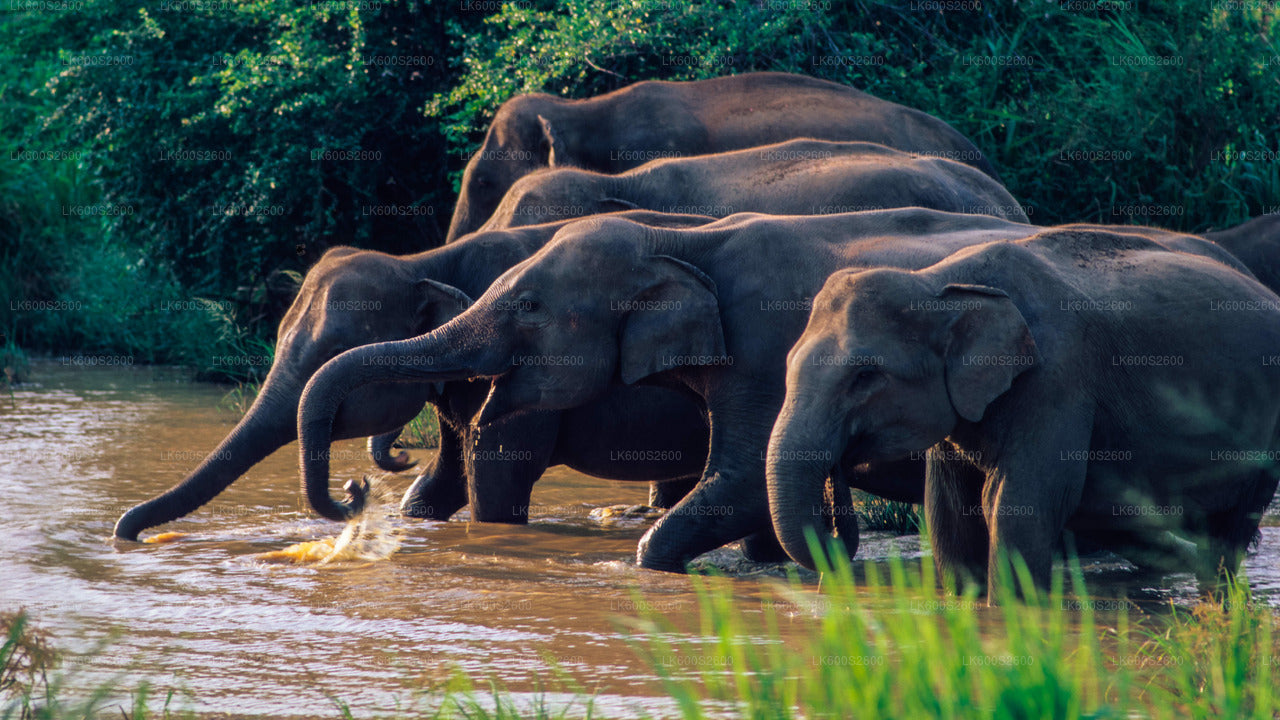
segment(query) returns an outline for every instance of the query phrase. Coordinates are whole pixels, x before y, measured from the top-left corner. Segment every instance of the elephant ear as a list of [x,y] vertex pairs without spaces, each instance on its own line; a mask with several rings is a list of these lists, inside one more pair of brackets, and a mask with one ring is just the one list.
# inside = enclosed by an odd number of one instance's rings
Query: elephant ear
[[[546,145],[548,149],[547,164],[550,167],[557,167],[557,143],[555,133],[551,122],[543,116],[539,114],[537,117],[543,136],[543,141]],[[563,157],[559,159],[563,162]]]
[[989,286],[952,284],[944,288],[939,297],[958,302],[960,307],[948,327],[945,354],[946,387],[953,407],[959,416],[972,422],[980,421],[988,405],[1010,388],[1014,378],[1040,361],[1038,350],[1025,318],[1004,291]]
[[428,332],[445,324],[467,309],[474,302],[465,292],[451,285],[431,279],[421,279],[414,285],[418,295],[421,299],[417,308],[418,328],[419,334]]
[[620,374],[624,383],[632,384],[645,377],[681,365],[711,364],[720,361],[725,354],[725,345],[714,281],[698,268],[684,261],[665,255],[654,255],[647,258],[657,275],[657,280],[633,299],[623,323],[620,342]]

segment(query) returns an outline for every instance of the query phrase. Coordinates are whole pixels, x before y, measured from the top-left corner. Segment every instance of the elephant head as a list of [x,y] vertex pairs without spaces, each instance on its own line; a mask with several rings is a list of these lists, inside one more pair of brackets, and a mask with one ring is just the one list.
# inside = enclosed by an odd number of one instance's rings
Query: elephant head
[[[363,344],[413,336],[444,323],[462,311],[470,301],[460,291],[421,276],[421,269],[406,261],[379,253],[344,247],[329,250],[309,272],[278,330],[274,361],[253,405],[235,428],[191,474],[168,491],[127,511],[117,520],[115,536],[135,541],[142,530],[180,518],[213,499],[253,465],[296,438],[296,416],[305,383],[325,362],[349,348]],[[385,432],[412,419],[430,397],[430,387],[407,392],[403,386],[370,386],[351,396],[338,411],[334,426],[339,437],[357,437]]]
[[812,509],[822,507],[824,485],[833,461],[849,465],[892,460],[926,450],[951,434],[959,422],[980,422],[989,405],[1009,389],[1015,377],[1035,364],[1038,352],[1025,318],[1002,290],[980,285],[938,285],[917,273],[880,269],[864,271],[843,271],[832,275],[816,298],[806,330],[787,356],[786,399],[772,431],[767,457],[767,480],[772,523],[784,548],[795,561],[812,568],[814,564],[804,537],[806,526],[821,534],[820,520]]
[[335,502],[329,494],[326,449],[331,438],[335,412],[350,392],[375,382],[439,382],[488,377],[492,387],[474,422],[483,426],[520,411],[565,409],[583,405],[603,395],[616,380],[629,384],[685,362],[714,362],[725,355],[714,282],[694,266],[671,257],[646,251],[648,234],[659,230],[621,219],[593,218],[566,225],[548,246],[502,275],[467,311],[445,326],[412,340],[360,347],[330,361],[308,384],[298,418],[305,489],[314,509],[325,518],[343,521],[361,510],[361,488],[352,488],[352,502]]
[[554,97],[535,94],[518,96],[500,107],[487,133],[483,145],[470,159],[463,173],[461,188],[445,241],[451,242],[480,228],[491,216],[510,187],[521,177],[539,168],[557,166],[557,161],[564,163],[564,158],[558,158],[554,127],[545,115],[553,110]]

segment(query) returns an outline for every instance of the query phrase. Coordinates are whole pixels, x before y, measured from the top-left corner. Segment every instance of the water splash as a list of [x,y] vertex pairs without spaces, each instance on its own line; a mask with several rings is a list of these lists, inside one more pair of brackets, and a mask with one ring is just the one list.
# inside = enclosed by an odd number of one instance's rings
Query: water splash
[[665,510],[645,505],[612,505],[592,509],[589,514],[590,519],[606,527],[639,527],[647,524],[663,515]]
[[143,543],[154,544],[161,544],[173,542],[189,536],[189,533],[181,532],[164,532],[141,539]]
[[373,561],[387,559],[399,549],[402,539],[402,528],[392,522],[392,517],[399,515],[398,501],[390,487],[382,482],[385,475],[369,479],[370,489],[363,512],[348,521],[340,535],[295,544],[281,550],[258,554],[256,558],[260,560],[322,565],[343,561]]

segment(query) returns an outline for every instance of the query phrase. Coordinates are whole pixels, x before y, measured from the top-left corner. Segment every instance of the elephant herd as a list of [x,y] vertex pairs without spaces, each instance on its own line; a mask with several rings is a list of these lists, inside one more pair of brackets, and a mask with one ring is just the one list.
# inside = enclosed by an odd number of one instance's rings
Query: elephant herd
[[1275,215],[1203,237],[1138,226],[1033,226],[979,149],[947,124],[926,114],[826,81],[780,73],[754,73],[690,82],[643,82],[585,101],[526,94],[504,103],[467,168],[445,246],[402,257],[344,247],[331,249],[311,268],[279,329],[274,363],[249,413],[182,483],[123,514],[114,533],[125,539],[194,511],[277,448],[299,439],[303,487],[314,511],[339,522],[361,513],[368,488],[353,481],[340,501],[330,496],[328,447],[336,439],[368,436],[375,460],[389,471],[412,465],[389,451],[396,432],[430,402],[440,418],[440,449],[403,497],[403,514],[443,521],[468,504],[475,522],[526,522],[532,486],[548,466],[562,464],[601,478],[651,482],[651,504],[670,508],[639,541],[638,565],[680,573],[695,556],[738,540],[752,560],[791,559],[813,567],[807,534],[836,538],[852,556],[859,541],[848,488],[922,505],[938,567],[956,579],[993,582],[1004,559],[1018,554],[1042,585],[1067,537],[1159,571],[1194,568],[1205,583],[1235,570],[1280,480],[1280,323]]

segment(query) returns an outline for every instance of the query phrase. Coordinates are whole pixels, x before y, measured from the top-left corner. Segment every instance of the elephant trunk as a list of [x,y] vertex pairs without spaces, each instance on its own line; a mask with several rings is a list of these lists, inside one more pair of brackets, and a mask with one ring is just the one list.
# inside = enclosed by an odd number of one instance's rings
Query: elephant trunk
[[[818,408],[825,404],[815,398],[812,403],[789,397],[775,424],[769,443],[766,471],[770,513],[773,526],[782,547],[793,560],[807,568],[815,569],[815,562],[805,538],[805,530],[811,528],[820,540],[829,533],[826,519],[830,513],[838,537],[844,542],[846,551],[851,555],[856,552],[858,537],[856,517],[852,513],[849,492],[839,468],[839,461],[843,447],[839,423],[824,419]],[[834,498],[826,495],[826,479],[833,475]]]
[[494,335],[481,331],[464,315],[428,334],[406,340],[368,345],[350,350],[332,359],[313,375],[303,392],[297,418],[303,489],[312,507],[319,515],[334,521],[346,521],[363,511],[365,487],[348,483],[349,501],[334,501],[329,492],[329,449],[334,419],[347,396],[358,388],[373,383],[406,382],[442,382],[501,374],[507,368],[502,350],[486,340]]
[[183,517],[209,502],[254,465],[287,443],[294,439],[293,407],[282,412],[273,383],[268,381],[248,412],[229,435],[220,443],[188,477],[164,493],[130,509],[119,518],[114,529],[114,537],[136,541],[141,531]]
[[403,450],[393,454],[394,444],[399,438],[404,428],[398,428],[389,432],[369,437],[367,443],[368,452],[378,467],[386,472],[401,472],[415,466],[418,462],[410,460],[408,453]]

